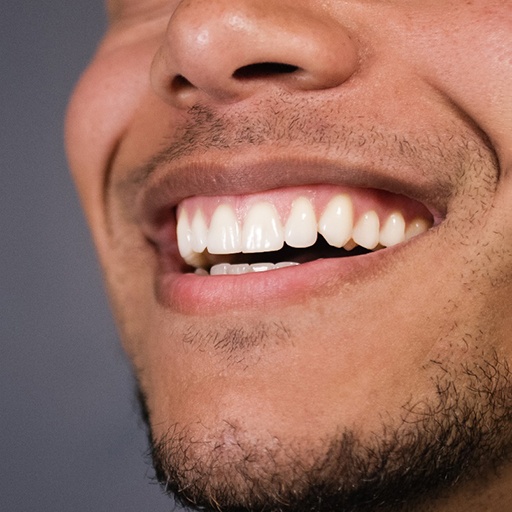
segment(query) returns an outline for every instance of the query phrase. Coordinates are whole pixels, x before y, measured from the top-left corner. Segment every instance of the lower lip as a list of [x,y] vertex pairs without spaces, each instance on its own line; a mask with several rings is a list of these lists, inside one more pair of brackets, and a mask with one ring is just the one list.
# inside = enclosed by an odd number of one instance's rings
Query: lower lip
[[274,307],[278,305],[301,303],[305,298],[330,294],[334,291],[339,292],[340,285],[370,277],[381,270],[383,265],[392,260],[391,256],[401,247],[397,246],[364,255],[340,258],[321,259],[296,266],[262,272],[256,272],[239,275],[203,276],[192,274],[164,273],[157,278],[157,293],[159,302],[165,307],[184,314],[216,314],[223,311]]

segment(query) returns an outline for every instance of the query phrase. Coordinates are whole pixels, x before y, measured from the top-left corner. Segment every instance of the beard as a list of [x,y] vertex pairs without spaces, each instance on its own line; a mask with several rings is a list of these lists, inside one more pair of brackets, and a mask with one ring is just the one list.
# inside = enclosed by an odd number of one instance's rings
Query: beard
[[152,459],[156,477],[166,492],[187,508],[210,511],[245,512],[353,512],[422,510],[437,498],[455,491],[465,482],[495,474],[502,465],[512,459],[512,379],[508,364],[494,353],[468,363],[447,366],[436,361],[430,362],[437,371],[432,380],[434,394],[430,401],[404,404],[400,418],[382,423],[380,431],[366,436],[355,430],[340,429],[328,439],[320,439],[313,445],[270,436],[260,439],[231,423],[224,423],[216,429],[200,436],[195,425],[173,425],[163,438],[157,439],[153,435],[144,392],[139,388],[138,393],[142,414],[147,425]]

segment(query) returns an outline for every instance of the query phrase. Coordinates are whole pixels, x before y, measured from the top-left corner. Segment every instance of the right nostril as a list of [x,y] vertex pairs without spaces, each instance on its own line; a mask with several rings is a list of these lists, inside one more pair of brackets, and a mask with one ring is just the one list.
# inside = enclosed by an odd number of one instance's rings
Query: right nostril
[[189,89],[194,88],[193,84],[183,76],[181,75],[176,75],[172,80],[170,85],[173,93],[179,93],[185,90]]
[[258,78],[262,78],[277,75],[291,74],[300,69],[297,66],[275,62],[266,62],[262,63],[251,64],[241,67],[234,72],[232,76],[236,79],[244,80]]

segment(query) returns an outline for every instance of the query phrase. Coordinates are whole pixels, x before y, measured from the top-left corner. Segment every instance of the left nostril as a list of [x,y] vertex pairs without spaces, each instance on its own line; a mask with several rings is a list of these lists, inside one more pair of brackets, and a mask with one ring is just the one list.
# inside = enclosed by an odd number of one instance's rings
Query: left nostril
[[251,64],[239,68],[233,73],[232,78],[243,80],[262,78],[278,75],[292,74],[300,69],[299,67],[292,65],[276,62],[265,62],[261,63]]

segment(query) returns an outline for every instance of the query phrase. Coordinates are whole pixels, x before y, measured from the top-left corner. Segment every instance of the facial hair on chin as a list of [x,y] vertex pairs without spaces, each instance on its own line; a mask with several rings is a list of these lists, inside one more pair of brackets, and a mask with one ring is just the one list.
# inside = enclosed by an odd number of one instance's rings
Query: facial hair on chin
[[[495,352],[458,364],[431,363],[438,370],[432,380],[434,398],[429,402],[404,404],[400,418],[393,423],[382,425],[380,431],[364,438],[355,431],[340,429],[314,448],[300,443],[292,444],[283,439],[270,445],[264,440],[253,441],[255,437],[226,422],[204,440],[197,439],[192,425],[173,425],[164,438],[154,439],[145,394],[139,387],[138,394],[143,417],[147,425],[152,458],[157,478],[166,491],[185,506],[192,509],[231,512],[314,512],[369,512],[377,509],[398,511],[415,510],[423,503],[431,503],[435,497],[455,491],[461,483],[494,471],[512,456],[512,375],[507,362],[500,359]],[[232,439],[228,445],[223,439]]]

